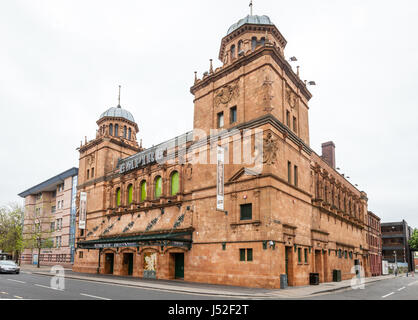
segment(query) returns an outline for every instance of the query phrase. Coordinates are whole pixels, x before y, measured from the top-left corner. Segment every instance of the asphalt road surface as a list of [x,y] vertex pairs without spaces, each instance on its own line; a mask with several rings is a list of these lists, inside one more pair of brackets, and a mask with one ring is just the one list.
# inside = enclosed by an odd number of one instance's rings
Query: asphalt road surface
[[140,288],[114,284],[66,278],[64,290],[52,289],[51,284],[52,277],[48,276],[38,275],[22,271],[20,274],[0,274],[0,299],[27,299],[50,300],[199,300],[226,299],[218,296],[181,293],[152,289]]
[[418,300],[418,276],[414,277],[401,276],[396,278],[374,282],[365,285],[364,289],[348,289],[341,291],[309,297],[308,300]]

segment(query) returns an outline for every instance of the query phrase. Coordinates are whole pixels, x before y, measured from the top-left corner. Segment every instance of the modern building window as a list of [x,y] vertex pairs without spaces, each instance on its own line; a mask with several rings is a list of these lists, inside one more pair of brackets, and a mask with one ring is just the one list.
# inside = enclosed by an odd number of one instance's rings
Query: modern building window
[[256,37],[252,37],[251,41],[251,45],[252,51],[254,51],[257,45],[257,39]]
[[176,171],[174,171],[171,175],[171,194],[172,196],[176,195],[179,191],[179,173]]
[[292,162],[288,161],[288,183],[291,183],[291,163]]
[[113,124],[110,124],[109,127],[109,135],[111,135],[112,137],[113,133]]
[[252,220],[252,205],[251,203],[249,204],[244,204],[240,205],[240,220]]
[[116,205],[119,206],[121,205],[121,189],[119,188],[117,188],[116,193]]
[[298,168],[295,164],[294,166],[294,184],[297,188],[298,184]]
[[131,183],[128,187],[128,204],[131,204],[133,201],[133,187]]
[[146,200],[147,196],[147,194],[146,181],[142,181],[140,187],[141,185],[141,202]]
[[128,130],[128,139],[131,140],[132,133],[132,129],[130,127]]
[[118,133],[118,124],[115,124],[115,136],[118,137],[119,136]]
[[162,180],[161,176],[158,176],[155,180],[155,191],[154,195],[155,199],[159,199],[161,197],[162,191]]
[[236,49],[235,45],[232,45],[230,49],[231,59],[234,59],[235,57],[235,47]]
[[286,114],[286,124],[289,128],[290,126],[290,113],[287,109]]
[[296,117],[293,117],[293,130],[296,134],[297,130],[297,121]]
[[230,122],[231,124],[236,122],[237,120],[237,107],[235,106],[231,108],[230,109]]
[[222,128],[224,125],[224,116],[223,112],[221,112],[217,114],[217,126],[218,128]]

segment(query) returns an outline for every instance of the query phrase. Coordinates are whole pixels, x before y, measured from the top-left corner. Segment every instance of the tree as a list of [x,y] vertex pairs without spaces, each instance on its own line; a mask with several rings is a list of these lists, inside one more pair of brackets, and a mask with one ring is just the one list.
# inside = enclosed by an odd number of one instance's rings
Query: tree
[[418,229],[414,229],[414,231],[409,241],[409,245],[411,250],[418,251]]
[[38,258],[37,267],[40,268],[40,261],[41,249],[49,248],[53,248],[53,241],[51,238],[51,234],[53,231],[51,227],[51,216],[48,215],[46,210],[38,206],[34,211],[28,211],[25,215],[25,223],[23,231],[23,245],[25,248],[36,249],[38,253]]
[[11,204],[0,208],[0,249],[3,251],[8,252],[13,254],[15,261],[18,261],[20,255],[24,248],[24,244],[22,236],[23,220],[23,207],[15,202]]

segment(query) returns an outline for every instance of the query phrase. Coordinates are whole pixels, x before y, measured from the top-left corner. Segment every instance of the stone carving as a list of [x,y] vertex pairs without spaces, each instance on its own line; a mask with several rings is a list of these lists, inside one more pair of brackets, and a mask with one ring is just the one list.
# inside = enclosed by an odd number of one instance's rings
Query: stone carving
[[298,102],[298,98],[296,94],[294,94],[292,90],[288,87],[286,89],[286,99],[291,108],[295,108],[296,107]]
[[214,101],[216,107],[217,107],[221,104],[225,104],[229,103],[232,99],[238,97],[239,93],[239,90],[238,81],[235,81],[234,83],[226,85],[215,92],[215,96]]
[[277,138],[274,138],[271,132],[270,131],[264,139],[263,144],[263,163],[268,164],[273,164],[276,162],[277,158],[277,153],[278,147],[277,142]]
[[89,155],[87,158],[86,157],[88,165],[91,166],[94,162],[95,158],[94,154]]
[[187,180],[191,180],[192,178],[193,170],[193,166],[189,163],[186,168],[186,178]]
[[272,85],[274,81],[271,81],[267,75],[266,78],[262,86],[263,97],[263,101],[264,111],[270,112],[274,109],[271,105],[272,98],[274,97],[272,94]]

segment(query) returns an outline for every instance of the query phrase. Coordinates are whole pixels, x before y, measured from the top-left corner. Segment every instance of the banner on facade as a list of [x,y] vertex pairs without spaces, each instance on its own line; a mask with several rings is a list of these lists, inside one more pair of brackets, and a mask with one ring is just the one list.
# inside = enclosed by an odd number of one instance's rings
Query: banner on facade
[[85,229],[86,227],[86,209],[87,197],[87,193],[85,192],[81,192],[80,195],[80,204],[79,209],[80,207],[79,214],[79,229]]
[[217,146],[217,199],[216,197],[217,205],[217,210],[224,211],[224,152],[225,152],[223,147]]

